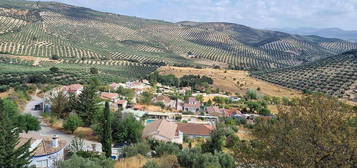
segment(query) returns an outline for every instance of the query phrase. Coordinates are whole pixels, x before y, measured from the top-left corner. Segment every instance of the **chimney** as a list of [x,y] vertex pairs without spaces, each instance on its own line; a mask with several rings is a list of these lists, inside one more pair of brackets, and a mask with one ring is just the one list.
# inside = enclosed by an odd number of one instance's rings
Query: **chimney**
[[55,135],[53,137],[52,136],[51,147],[56,148],[59,146],[58,137],[59,136]]

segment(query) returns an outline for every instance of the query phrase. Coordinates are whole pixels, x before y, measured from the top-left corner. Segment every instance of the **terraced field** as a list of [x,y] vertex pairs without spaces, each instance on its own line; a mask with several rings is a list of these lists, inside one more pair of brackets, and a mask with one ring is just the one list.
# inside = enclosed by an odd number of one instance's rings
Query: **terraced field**
[[51,58],[54,54],[65,60],[89,60],[94,61],[107,60],[115,65],[113,62],[127,61],[137,63],[159,65],[188,65],[193,66],[198,65],[191,60],[194,59],[202,61],[223,63],[233,69],[257,70],[290,67],[333,55],[352,49],[357,48],[357,44],[335,39],[328,39],[315,36],[295,36],[284,33],[264,30],[259,30],[241,25],[226,23],[202,23],[188,22],[172,23],[161,21],[144,19],[114,14],[98,12],[90,9],[50,2],[34,2],[18,0],[2,0],[0,4],[0,52],[16,55],[43,57]]
[[307,92],[320,92],[339,97],[348,99],[357,102],[357,50],[352,50],[342,54],[330,57],[304,65],[288,68],[276,70],[261,72],[257,72],[250,74],[254,77],[273,83],[287,87]]

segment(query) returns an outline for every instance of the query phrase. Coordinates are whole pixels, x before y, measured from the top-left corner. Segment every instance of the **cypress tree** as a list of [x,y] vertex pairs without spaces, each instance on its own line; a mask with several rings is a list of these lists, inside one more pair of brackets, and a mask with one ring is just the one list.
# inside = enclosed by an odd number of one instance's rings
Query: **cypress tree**
[[0,155],[0,168],[23,168],[27,167],[30,162],[31,156],[33,151],[29,151],[30,145],[30,140],[21,146],[18,146],[19,142],[19,137],[20,129],[16,127],[14,123],[10,120],[8,115],[7,110],[4,106],[3,100],[0,99]]
[[101,135],[102,140],[101,140],[103,152],[105,152],[106,157],[111,157],[112,152],[111,150],[112,140],[112,136],[111,121],[110,112],[109,103],[107,102],[105,102],[105,105],[103,119],[103,128],[102,137]]
[[95,85],[91,84],[86,86],[85,86],[82,92],[79,96],[77,101],[77,105],[74,106],[75,111],[78,113],[85,123],[86,126],[90,126],[93,122],[94,116],[97,114],[98,110],[98,102],[97,88]]

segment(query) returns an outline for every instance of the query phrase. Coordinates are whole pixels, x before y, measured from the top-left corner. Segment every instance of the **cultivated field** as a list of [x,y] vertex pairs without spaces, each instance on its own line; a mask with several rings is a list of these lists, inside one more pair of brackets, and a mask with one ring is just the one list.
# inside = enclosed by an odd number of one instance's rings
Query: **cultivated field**
[[260,88],[260,93],[271,96],[277,96],[281,97],[285,96],[290,97],[300,96],[302,94],[295,90],[286,88],[261,80],[253,78],[249,76],[249,72],[245,71],[231,70],[224,70],[207,68],[203,69],[199,69],[183,67],[177,67],[165,66],[158,69],[161,74],[173,74],[179,77],[190,74],[197,75],[204,75],[210,77],[214,80],[213,86],[220,89],[220,90],[227,91],[233,94],[236,93],[245,94],[249,88],[256,89]]

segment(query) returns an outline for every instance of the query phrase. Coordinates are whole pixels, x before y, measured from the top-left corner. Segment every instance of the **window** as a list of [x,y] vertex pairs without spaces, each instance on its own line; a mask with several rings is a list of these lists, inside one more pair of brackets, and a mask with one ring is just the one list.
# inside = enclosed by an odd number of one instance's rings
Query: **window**
[[36,162],[36,167],[40,168],[44,168],[48,167],[48,161],[46,160],[40,160]]

